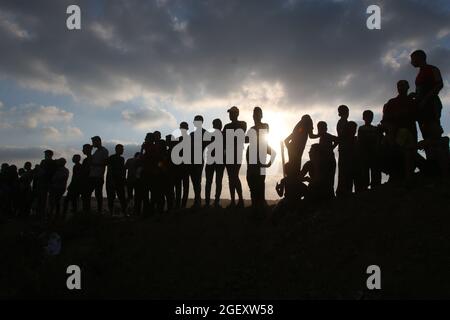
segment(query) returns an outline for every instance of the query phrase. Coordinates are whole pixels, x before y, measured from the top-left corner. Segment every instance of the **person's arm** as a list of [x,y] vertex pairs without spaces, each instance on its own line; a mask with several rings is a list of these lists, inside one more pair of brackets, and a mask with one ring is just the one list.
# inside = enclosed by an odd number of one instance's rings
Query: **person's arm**
[[293,133],[292,132],[289,136],[284,139],[284,143],[286,147],[288,147],[292,138]]
[[433,76],[434,83],[433,87],[423,98],[418,107],[422,107],[428,103],[432,97],[437,96],[439,93],[443,88],[443,82],[441,74],[438,68],[433,68],[432,74]]
[[267,168],[271,166],[276,157],[276,151],[269,146],[267,148],[267,154],[270,155],[270,159],[268,163],[263,165],[262,166],[262,167]]
[[305,181],[309,182],[311,178],[307,177],[308,172],[309,174],[310,168],[310,160],[303,165],[303,166],[299,174],[299,178],[302,182]]
[[332,141],[332,147],[333,151],[339,144],[339,140],[338,137],[335,136],[331,134],[329,134]]
[[284,178],[279,182],[281,183],[277,183],[275,188],[277,193],[280,196],[278,197],[283,197],[284,193],[285,184],[285,180]]

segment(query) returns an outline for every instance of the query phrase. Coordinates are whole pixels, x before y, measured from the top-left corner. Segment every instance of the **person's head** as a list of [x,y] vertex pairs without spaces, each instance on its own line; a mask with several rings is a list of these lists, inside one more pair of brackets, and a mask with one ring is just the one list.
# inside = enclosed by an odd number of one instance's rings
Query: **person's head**
[[98,148],[102,146],[102,142],[100,137],[99,136],[95,136],[91,138],[92,144],[92,145],[94,148]]
[[124,146],[121,144],[117,144],[115,147],[115,151],[117,155],[122,155],[124,152]]
[[317,162],[319,160],[320,154],[320,145],[316,143],[316,144],[311,145],[311,147],[309,153],[309,157],[312,162]]
[[169,134],[165,136],[165,140],[168,145],[172,145],[171,144],[174,139],[174,136],[171,134]]
[[51,160],[54,154],[52,150],[45,150],[44,153],[44,159],[49,160]]
[[64,167],[66,164],[66,159],[64,158],[59,158],[57,161],[58,168],[59,167]]
[[199,115],[196,115],[194,118],[194,123],[193,121],[194,127],[199,128],[201,128],[203,124],[204,121],[203,116]]
[[9,166],[8,163],[2,163],[1,168],[1,172],[6,172],[6,170],[7,170]]
[[311,115],[303,115],[300,121],[301,123],[301,127],[307,132],[312,131],[313,127],[313,122],[310,116]]
[[349,137],[354,137],[356,135],[357,129],[357,123],[353,121],[349,121],[347,127],[347,133]]
[[27,172],[28,171],[32,170],[32,166],[31,162],[27,161],[26,163],[25,161],[24,168]]
[[72,161],[74,164],[79,164],[81,160],[81,156],[79,154],[75,154],[74,156],[73,154]]
[[239,114],[239,109],[235,106],[234,106],[227,110],[227,111],[229,114],[229,119],[232,121],[237,121]]
[[18,173],[19,177],[23,176],[25,173],[26,172],[24,168],[20,168],[18,171]]
[[321,135],[327,133],[327,123],[324,121],[319,121],[317,124],[317,126],[318,134]]
[[8,170],[9,173],[13,175],[17,175],[17,166],[15,165],[10,165],[7,170]]
[[148,143],[153,143],[155,141],[154,134],[153,132],[150,132],[146,134],[144,141]]
[[92,145],[88,144],[84,144],[82,148],[82,153],[87,156],[90,156],[92,152]]
[[341,117],[343,119],[347,119],[349,116],[349,108],[345,105],[340,105],[338,108],[338,113],[339,117]]
[[140,156],[140,152],[137,152],[134,154],[134,158],[139,158]]
[[262,122],[261,121],[263,117],[263,113],[261,108],[257,106],[255,108],[254,106],[253,113],[253,118],[255,122],[256,123]]
[[161,140],[161,132],[159,131],[155,131],[153,132],[154,138],[154,140],[157,141]]
[[397,90],[399,94],[399,95],[404,96],[408,95],[408,91],[410,87],[409,84],[407,80],[401,80],[397,82]]
[[363,113],[363,119],[366,125],[370,125],[372,123],[374,116],[373,112],[370,110],[365,110]]
[[188,123],[183,121],[183,122],[180,123],[179,129],[182,130],[187,130],[185,131],[189,130],[189,126]]
[[415,68],[420,67],[426,64],[426,57],[427,59],[426,53],[422,50],[415,50],[415,51],[411,53],[410,57],[412,66],[417,67]]
[[222,128],[222,121],[218,118],[217,118],[213,120],[212,124],[214,129],[221,130]]

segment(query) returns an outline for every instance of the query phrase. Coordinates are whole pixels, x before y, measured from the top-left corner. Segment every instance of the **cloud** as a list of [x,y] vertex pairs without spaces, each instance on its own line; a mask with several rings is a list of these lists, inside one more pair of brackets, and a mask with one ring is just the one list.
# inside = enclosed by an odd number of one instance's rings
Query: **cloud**
[[12,162],[17,163],[20,161],[26,161],[38,159],[43,158],[43,152],[48,148],[44,147],[29,147],[7,146],[0,146],[0,162]]
[[83,13],[82,32],[66,32],[63,19],[55,19],[71,1],[56,2],[40,0],[39,5],[9,1],[0,5],[21,30],[33,30],[34,41],[23,41],[18,37],[3,37],[12,32],[0,27],[1,47],[4,57],[0,66],[0,72],[23,85],[47,92],[71,95],[77,100],[105,106],[147,95],[157,95],[167,100],[175,108],[183,109],[191,105],[205,105],[212,101],[225,101],[256,83],[278,83],[283,89],[283,99],[279,101],[280,107],[299,108],[315,103],[334,106],[344,100],[350,104],[380,104],[389,97],[397,79],[414,76],[415,71],[409,65],[405,54],[417,47],[426,48],[432,62],[443,66],[450,57],[442,48],[450,27],[450,11],[423,1],[379,1],[382,11],[382,29],[378,31],[367,31],[365,10],[371,1],[283,1],[279,0],[247,1],[202,1],[186,0],[158,1],[118,0],[99,3],[101,14],[91,14],[92,1],[78,1]]
[[145,108],[129,109],[122,111],[122,118],[129,123],[134,126],[140,129],[149,129],[165,125],[166,126],[173,126],[176,124],[176,120],[172,114],[167,111],[163,109],[159,109],[151,107],[147,107]]
[[32,104],[25,104],[27,105],[15,106],[8,109],[3,106],[0,110],[0,129],[7,129],[9,134],[16,132],[19,134],[40,135],[45,139],[56,140],[79,138],[83,135],[82,131],[77,127],[71,125],[73,120],[74,114],[55,106],[40,106]]

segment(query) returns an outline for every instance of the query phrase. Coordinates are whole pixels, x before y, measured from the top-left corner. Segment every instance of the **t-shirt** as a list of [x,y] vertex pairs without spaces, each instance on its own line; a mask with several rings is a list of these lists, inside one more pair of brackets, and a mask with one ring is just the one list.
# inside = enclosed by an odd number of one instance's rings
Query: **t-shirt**
[[223,129],[224,142],[225,154],[227,147],[227,143],[232,143],[232,149],[230,145],[229,150],[233,150],[234,157],[233,158],[233,163],[237,164],[238,162],[238,157],[241,158],[244,147],[244,142],[239,140],[236,136],[234,139],[235,140],[231,142],[227,142],[226,138],[227,134],[227,130],[232,130],[235,135],[235,131],[239,129],[243,131],[244,137],[247,130],[247,125],[245,121],[234,121],[236,122],[231,122],[225,125]]
[[417,114],[417,110],[416,105],[413,99],[408,96],[398,96],[391,99],[384,105],[383,110],[383,114],[382,123],[387,124],[392,126],[396,129],[401,128],[406,128],[410,130],[415,129],[415,121]]
[[90,177],[101,178],[103,178],[105,172],[106,162],[108,158],[108,150],[102,146],[95,151],[91,158]]
[[125,180],[125,174],[126,174],[124,162],[124,158],[118,154],[114,154],[108,158],[107,165],[108,170],[107,171],[107,179],[111,179],[115,181],[121,181]]
[[419,101],[433,89],[437,84],[442,83],[442,77],[440,71],[437,67],[430,65],[426,65],[421,67],[415,81],[417,98]]
[[381,139],[381,135],[380,131],[377,126],[369,125],[363,125],[359,127],[358,132],[358,143],[361,151],[366,152],[372,152],[376,151],[379,146]]

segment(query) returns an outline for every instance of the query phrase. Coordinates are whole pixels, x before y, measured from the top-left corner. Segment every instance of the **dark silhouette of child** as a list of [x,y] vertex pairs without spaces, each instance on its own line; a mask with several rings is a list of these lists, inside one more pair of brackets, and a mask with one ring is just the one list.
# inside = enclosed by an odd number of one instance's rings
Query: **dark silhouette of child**
[[126,207],[127,205],[125,196],[126,174],[125,165],[125,161],[123,157],[124,148],[122,144],[117,144],[115,147],[115,154],[111,155],[107,160],[106,188],[108,204],[109,213],[111,216],[114,215],[114,201],[117,195],[120,203],[122,215],[126,215]]
[[[216,208],[220,207],[220,199],[222,188],[222,183],[225,166],[224,161],[224,148],[222,144],[222,155],[221,159],[217,159],[219,155],[213,150],[207,154],[211,156],[207,158],[205,169],[205,175],[206,179],[205,186],[205,203],[206,207],[210,206],[211,187],[212,185],[214,175],[215,173],[215,194],[214,205]],[[212,124],[215,134],[222,136],[222,140],[223,142],[222,123],[220,119],[214,119]],[[211,143],[215,142],[214,141],[214,135],[211,134]],[[211,163],[209,158],[217,160]]]
[[358,148],[361,164],[361,175],[360,184],[361,190],[367,190],[369,186],[373,189],[381,184],[381,172],[379,167],[380,157],[380,148],[382,136],[380,128],[372,125],[372,123],[374,116],[373,112],[369,110],[364,110],[363,115],[364,125],[360,126],[358,130]]

